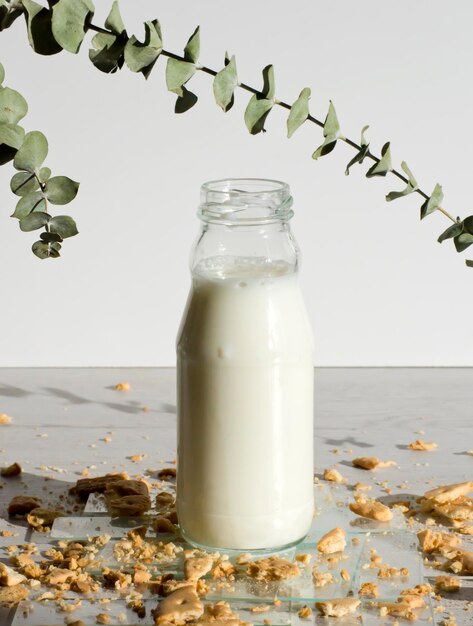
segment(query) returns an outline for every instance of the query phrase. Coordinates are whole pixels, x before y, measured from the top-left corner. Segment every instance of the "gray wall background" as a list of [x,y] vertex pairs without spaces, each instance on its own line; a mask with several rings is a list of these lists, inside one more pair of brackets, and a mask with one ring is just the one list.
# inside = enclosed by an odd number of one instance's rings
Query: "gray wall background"
[[[419,222],[420,198],[412,196],[388,205],[383,194],[399,187],[394,178],[367,180],[356,166],[348,178],[342,172],[354,152],[340,144],[334,153],[316,163],[309,157],[321,138],[320,130],[309,124],[287,141],[284,111],[275,109],[268,120],[266,135],[249,136],[242,121],[248,95],[239,91],[235,108],[225,116],[213,102],[210,77],[198,74],[191,83],[201,101],[184,116],[173,115],[174,97],[165,90],[164,59],[159,60],[148,82],[126,70],[109,77],[98,72],[87,59],[88,37],[78,57],[65,52],[49,59],[35,55],[28,45],[22,20],[0,35],[0,58],[6,69],[6,84],[21,91],[31,107],[24,128],[43,130],[50,141],[48,164],[55,172],[81,181],[80,193],[70,208],[82,232],[65,244],[62,259],[39,262],[29,249],[36,235],[20,233],[17,222],[9,218],[16,200],[9,190],[10,166],[0,169],[0,265],[1,269],[0,366],[171,365],[174,361],[174,339],[189,286],[188,253],[199,226],[195,214],[201,181],[220,177],[245,176],[281,178],[291,184],[296,203],[293,227],[303,252],[302,283],[316,338],[317,366],[373,365],[473,365],[471,321],[473,274],[449,242],[439,245],[435,239],[449,224],[440,213]],[[240,80],[259,87],[262,67],[271,62],[275,66],[278,98],[292,102],[304,85],[313,88],[311,111],[323,120],[330,97],[335,103],[344,134],[357,139],[362,125],[371,124],[369,136],[376,152],[389,139],[397,166],[405,158],[423,188],[430,192],[437,180],[444,185],[445,207],[464,218],[471,211],[472,77],[473,40],[471,36],[473,9],[470,1],[400,0],[396,2],[332,0],[205,2],[122,0],[122,12],[130,33],[142,34],[142,20],[160,18],[167,50],[180,51],[197,23],[202,26],[202,63],[220,69],[225,49],[236,55]],[[102,23],[112,2],[100,1],[94,22]]]

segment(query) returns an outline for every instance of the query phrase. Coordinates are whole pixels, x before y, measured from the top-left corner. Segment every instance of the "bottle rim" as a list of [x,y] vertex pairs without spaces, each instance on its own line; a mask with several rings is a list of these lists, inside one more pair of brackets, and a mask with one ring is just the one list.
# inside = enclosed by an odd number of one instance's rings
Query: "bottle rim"
[[200,203],[198,210],[198,216],[202,221],[223,224],[229,226],[260,224],[275,222],[285,222],[291,219],[294,214],[292,208],[293,201],[288,184],[280,180],[257,178],[225,178],[206,182],[201,186]]

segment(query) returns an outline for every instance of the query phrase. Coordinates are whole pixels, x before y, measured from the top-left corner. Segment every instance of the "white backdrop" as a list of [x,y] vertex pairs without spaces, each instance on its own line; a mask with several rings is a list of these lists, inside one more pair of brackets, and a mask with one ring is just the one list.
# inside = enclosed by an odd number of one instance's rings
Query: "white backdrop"
[[[182,116],[173,115],[174,97],[164,89],[164,59],[160,59],[148,81],[125,70],[111,77],[98,72],[89,61],[86,42],[77,57],[65,52],[51,58],[36,56],[28,45],[22,19],[0,35],[0,58],[6,69],[6,84],[21,91],[31,107],[24,128],[43,130],[50,142],[48,164],[55,174],[64,174],[82,182],[79,195],[68,208],[79,224],[80,235],[65,242],[62,259],[41,261],[29,251],[36,234],[21,233],[15,220],[9,218],[16,200],[9,188],[12,166],[0,168],[0,253],[1,283],[0,366],[171,365],[174,361],[174,339],[188,289],[188,253],[199,226],[195,214],[201,182],[224,176],[276,177],[290,183],[295,200],[294,230],[303,252],[302,282],[315,333],[318,365],[338,366],[373,365],[473,365],[472,319],[473,269],[468,270],[450,242],[439,245],[435,239],[449,224],[439,213],[419,222],[419,196],[387,204],[383,194],[399,186],[394,178],[367,180],[358,166],[345,178],[344,165],[355,153],[342,144],[329,156],[315,163],[310,157],[322,134],[314,125],[303,126],[290,141],[285,138],[285,111],[275,109],[268,119],[266,135],[249,136],[242,118],[248,95],[239,91],[235,108],[224,115],[213,102],[210,76],[196,75],[190,88],[201,97],[196,107]],[[274,63],[279,98],[293,102],[303,86],[313,87],[312,112],[323,119],[330,97],[334,100],[344,133],[357,139],[362,125],[371,124],[369,135],[376,152],[389,139],[396,164],[405,158],[422,186],[430,192],[437,180],[444,185],[446,208],[463,217],[471,213],[471,161],[473,93],[471,28],[473,7],[469,0],[399,0],[393,4],[376,0],[313,0],[168,2],[121,0],[127,31],[142,36],[141,21],[159,16],[167,50],[180,51],[197,23],[202,26],[202,63],[220,70],[225,49],[236,55],[240,80],[259,87],[263,65]],[[95,23],[102,23],[111,3],[99,0]]]

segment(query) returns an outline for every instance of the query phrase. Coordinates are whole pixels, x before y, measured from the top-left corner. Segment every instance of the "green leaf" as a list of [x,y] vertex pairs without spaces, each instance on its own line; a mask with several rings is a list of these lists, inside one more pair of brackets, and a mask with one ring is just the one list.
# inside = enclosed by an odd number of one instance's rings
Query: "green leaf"
[[224,68],[215,76],[213,83],[213,91],[216,102],[223,110],[225,113],[232,108],[234,101],[234,91],[238,84],[237,70],[235,56],[232,56],[226,63]]
[[94,13],[94,6],[91,0],[60,0],[53,6],[52,25],[52,31],[55,39],[60,46],[71,53],[77,53],[85,36],[87,25]]
[[28,108],[26,101],[18,92],[7,87],[0,87],[0,124],[6,123],[9,124],[16,124],[26,115]]
[[422,219],[436,210],[440,206],[442,202],[444,197],[441,185],[440,184],[436,184],[431,196],[425,201],[421,207],[420,217]]
[[[356,154],[349,162],[346,167],[345,175],[349,175],[349,171],[352,166],[357,163],[362,164],[365,158],[369,151],[369,143],[363,143],[362,141],[360,149]],[[363,128],[368,128],[367,126]],[[363,136],[363,130],[362,133]]]
[[473,267],[473,260],[467,260],[469,259],[465,260],[465,263],[467,267]]
[[22,13],[22,9],[9,3],[7,0],[0,0],[0,31],[2,31],[9,27]]
[[50,177],[51,176],[51,172],[50,168],[46,167],[44,167],[39,170],[38,176],[41,183],[45,183]]
[[300,93],[297,99],[292,106],[287,121],[287,137],[290,138],[294,133],[307,119],[309,115],[309,101],[311,94],[310,88],[304,88]]
[[273,65],[267,65],[263,70],[263,88],[262,93],[263,97],[270,100],[274,100],[275,96],[275,83],[274,70]]
[[131,71],[136,72],[141,72],[147,79],[157,59],[161,53],[163,45],[160,25],[158,20],[145,22],[145,41],[140,43],[134,35],[126,43],[124,55],[126,64]]
[[457,222],[445,230],[438,238],[438,242],[441,243],[445,240],[455,237],[459,235],[463,232],[463,222]]
[[56,216],[51,219],[49,223],[49,228],[50,232],[58,235],[64,239],[71,237],[78,234],[77,226],[74,220],[69,216]]
[[381,159],[372,166],[370,168],[366,174],[366,177],[370,178],[376,176],[386,176],[387,172],[391,171],[392,167],[392,163],[390,149],[390,142],[386,142],[382,148],[381,153]]
[[58,242],[52,242],[52,243],[39,240],[35,242],[32,246],[32,250],[35,255],[41,259],[52,258],[56,258],[60,256],[59,252],[61,248],[61,244]]
[[465,218],[462,223],[463,223],[463,227],[465,231],[471,234],[473,234],[473,216],[468,216],[470,217]]
[[48,143],[46,138],[40,131],[33,131],[26,134],[24,141],[15,156],[13,164],[15,169],[33,172],[41,166],[47,155],[48,151]]
[[27,172],[17,172],[12,178],[10,184],[11,191],[15,194],[19,196],[27,196],[30,192],[35,191],[39,188],[39,183],[36,177],[33,173]]
[[105,28],[110,29],[115,35],[121,35],[126,33],[126,29],[121,16],[118,1],[114,0],[112,7],[105,22]]
[[265,132],[264,124],[268,115],[272,108],[274,103],[273,101],[265,98],[260,98],[256,95],[253,95],[250,100],[245,111],[244,117],[246,126],[251,134],[255,135],[261,132]]
[[124,61],[124,51],[126,43],[126,39],[118,36],[103,33],[99,33],[93,37],[91,43],[92,47],[89,50],[89,58],[97,69],[105,73],[113,73],[122,68]]
[[176,94],[181,97],[184,95],[183,86],[194,74],[196,70],[195,64],[171,58],[169,58],[167,62],[166,71],[166,82],[168,90]]
[[320,157],[332,152],[335,147],[340,127],[335,108],[331,100],[330,102],[329,109],[324,124],[323,134],[324,136],[324,142],[313,152],[312,158],[316,160]]
[[3,65],[0,62],[0,85],[2,84],[5,77],[5,73]]
[[189,39],[184,49],[184,57],[185,61],[192,63],[197,63],[200,55],[200,26],[197,26],[195,30]]
[[389,192],[386,196],[386,201],[391,201],[410,194],[418,189],[418,185],[416,180],[408,166],[406,162],[402,160],[401,167],[408,177],[408,181],[406,187],[402,191],[396,192],[398,191]]
[[462,252],[468,248],[469,246],[473,244],[473,234],[467,233],[462,233],[454,238],[454,242],[457,252]]
[[18,150],[21,146],[24,140],[25,133],[23,128],[15,124],[10,124],[4,123],[0,125],[0,144],[2,144]]
[[43,213],[46,211],[46,203],[43,194],[39,191],[32,191],[19,199],[14,212],[11,216],[20,220],[31,214],[38,212]]
[[29,43],[35,52],[44,55],[52,55],[61,52],[62,48],[56,41],[53,35],[52,28],[52,11],[31,0],[21,0],[25,10],[25,17],[27,25]]
[[49,243],[54,242],[62,242],[63,240],[59,235],[54,233],[48,232],[44,232],[40,234],[40,238],[41,240]]
[[188,90],[184,87],[182,89],[183,95],[178,97],[176,101],[175,108],[175,113],[180,114],[186,112],[196,104],[199,98],[193,93]]
[[46,183],[44,189],[44,194],[51,203],[57,205],[64,205],[69,203],[76,197],[80,183],[78,183],[65,176],[57,176],[49,179]]
[[22,231],[27,232],[33,231],[43,227],[51,220],[51,216],[44,212],[33,212],[26,216],[21,219],[19,224]]

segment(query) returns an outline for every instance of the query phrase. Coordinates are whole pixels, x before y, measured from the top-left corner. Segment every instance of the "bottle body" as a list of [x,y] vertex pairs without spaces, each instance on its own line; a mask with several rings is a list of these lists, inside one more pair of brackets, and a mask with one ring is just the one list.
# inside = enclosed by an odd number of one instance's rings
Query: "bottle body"
[[312,334],[298,282],[297,265],[288,259],[260,256],[208,255],[193,266],[192,285],[177,342],[178,396],[178,472],[177,501],[178,517],[184,536],[193,544],[213,548],[243,550],[273,549],[297,543],[309,530],[313,515],[313,347]]

